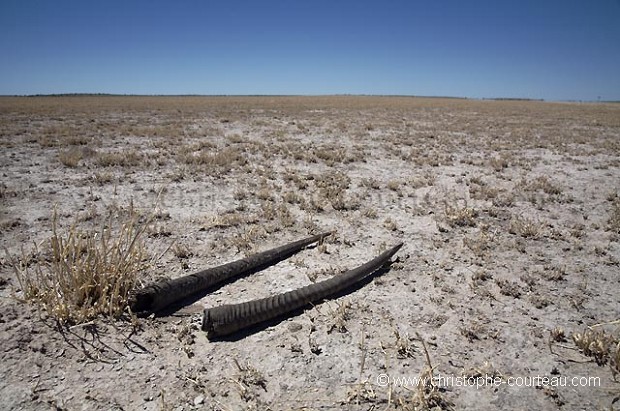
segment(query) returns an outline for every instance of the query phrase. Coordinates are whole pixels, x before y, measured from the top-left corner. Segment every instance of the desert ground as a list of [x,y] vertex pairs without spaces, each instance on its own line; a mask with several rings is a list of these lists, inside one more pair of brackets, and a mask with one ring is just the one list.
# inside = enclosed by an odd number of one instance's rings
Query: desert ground
[[[241,410],[318,410],[517,409],[556,410],[620,409],[620,104],[568,103],[385,97],[153,97],[69,96],[65,97],[0,97],[0,343],[0,408],[32,410]],[[29,297],[23,279],[36,280],[35,272],[53,276],[52,238],[66,238],[72,232],[95,232],[113,219],[121,220],[129,215],[137,216],[142,247],[135,287],[188,274],[324,231],[335,231],[322,244],[308,248],[276,265],[226,285],[176,313],[165,317],[101,316],[82,321],[58,319],[59,313]],[[362,264],[398,242],[405,242],[390,267],[356,290],[236,339],[211,342],[200,329],[203,308],[265,297],[325,279]],[[416,377],[433,377],[422,384],[413,384]]]

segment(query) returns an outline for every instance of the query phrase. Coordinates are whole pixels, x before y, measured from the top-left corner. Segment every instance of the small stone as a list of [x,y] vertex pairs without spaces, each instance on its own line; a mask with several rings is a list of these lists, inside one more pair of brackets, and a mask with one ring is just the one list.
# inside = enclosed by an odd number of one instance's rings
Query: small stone
[[301,330],[303,328],[301,324],[297,322],[291,322],[288,324],[288,328],[290,332],[297,332]]
[[197,406],[203,404],[205,399],[204,395],[198,395],[198,396],[194,398],[193,402],[195,406]]

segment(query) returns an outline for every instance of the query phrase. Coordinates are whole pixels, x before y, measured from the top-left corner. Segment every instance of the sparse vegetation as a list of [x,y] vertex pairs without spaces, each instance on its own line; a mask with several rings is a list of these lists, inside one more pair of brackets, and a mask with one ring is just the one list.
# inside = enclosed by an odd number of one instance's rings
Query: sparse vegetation
[[437,383],[437,378],[435,378],[435,369],[432,365],[429,353],[424,340],[419,337],[425,354],[426,361],[426,365],[419,375],[419,382],[417,386],[413,388],[411,398],[407,399],[399,398],[398,405],[404,410],[450,410],[454,409],[454,404],[445,397]]
[[235,387],[238,391],[242,399],[247,402],[256,401],[257,392],[255,392],[255,388],[260,388],[265,391],[267,390],[266,379],[260,371],[254,367],[249,363],[241,365],[236,358],[234,362],[238,371],[237,377],[231,380],[235,385]]
[[[3,351],[3,405],[9,408],[131,408],[135,400],[146,408],[261,409],[335,408],[408,410],[510,407],[515,396],[481,387],[474,396],[429,381],[418,386],[378,385],[376,376],[415,377],[452,373],[474,378],[485,375],[503,376],[490,359],[510,376],[527,376],[535,370],[550,376],[583,375],[601,376],[605,389],[540,388],[520,391],[531,408],[609,408],[617,395],[619,353],[614,288],[619,261],[620,205],[618,198],[620,105],[375,97],[73,97],[0,98],[0,143],[4,177],[0,185],[0,242],[16,258],[0,258],[0,292],[25,300],[30,280],[30,302],[41,309],[35,311],[11,298],[0,298]],[[83,285],[48,294],[59,274],[85,273],[91,261],[133,259],[137,286],[222,264],[309,233],[338,230],[330,239],[264,271],[227,285],[167,318],[112,321],[102,316],[123,316],[125,282],[112,302],[90,305],[106,287]],[[326,279],[400,240],[406,244],[389,268],[347,297],[306,309],[293,320],[276,323],[231,342],[207,343],[196,321],[203,306],[241,302]],[[139,235],[133,252],[117,253],[125,223]],[[120,205],[161,203],[161,208],[149,219]],[[63,328],[37,318],[36,312],[70,326]],[[108,252],[86,250],[101,245],[105,233]],[[49,215],[54,203],[59,205],[56,220]],[[63,243],[56,256],[50,244]],[[608,325],[593,325],[594,319],[608,320]],[[582,330],[568,329],[578,321]],[[442,359],[431,365],[430,356]]]
[[616,198],[612,203],[611,209],[609,214],[608,223],[608,229],[615,233],[620,234],[620,198]]
[[475,256],[480,258],[485,257],[491,248],[492,248],[495,241],[496,233],[490,231],[489,227],[485,225],[481,225],[480,230],[477,235],[478,236],[472,238],[468,237],[464,237],[463,240],[464,245],[468,247],[474,254]]
[[509,232],[512,234],[518,235],[525,238],[537,238],[540,234],[542,230],[543,225],[539,221],[531,219],[527,217],[518,216],[513,218],[510,222]]
[[64,150],[59,153],[59,159],[62,164],[68,167],[72,168],[76,168],[82,158],[82,153],[79,149],[71,148],[70,149]]
[[96,161],[98,166],[105,167],[112,167],[116,166],[121,167],[134,167],[139,165],[142,160],[142,156],[135,150],[131,150],[126,152],[99,152],[96,156]]
[[137,217],[133,214],[126,217],[112,214],[106,217],[96,229],[83,229],[74,224],[65,232],[61,232],[58,226],[58,215],[55,211],[52,220],[52,235],[43,250],[33,249],[34,261],[25,254],[20,261],[15,261],[14,266],[22,293],[21,298],[41,308],[50,316],[63,324],[73,324],[85,322],[101,315],[117,317],[126,312],[129,293],[136,283],[138,274],[146,267],[146,250],[142,239],[143,229],[137,223]]
[[177,159],[178,161],[184,163],[200,168],[203,172],[212,173],[219,175],[225,174],[234,168],[243,166],[248,162],[242,150],[237,147],[229,147],[219,150],[201,149],[195,152],[192,148],[181,151]]
[[191,250],[187,245],[183,244],[175,243],[172,250],[175,256],[180,259],[186,259],[192,256],[193,256],[193,254]]
[[337,302],[337,307],[332,313],[332,323],[328,331],[328,333],[335,330],[341,333],[347,332],[347,323],[351,316],[351,311],[352,305],[350,301],[345,301],[341,303]]
[[453,227],[457,226],[466,227],[464,226],[474,227],[476,224],[476,218],[478,215],[478,211],[471,207],[461,207],[449,205],[445,205],[444,212],[446,221],[449,225]]
[[573,333],[571,336],[575,344],[582,352],[585,356],[592,357],[596,363],[600,366],[610,363],[614,376],[620,373],[620,366],[618,352],[620,341],[613,336],[608,334],[601,330],[596,330],[588,329],[582,332]]
[[398,225],[389,217],[387,218],[386,218],[383,224],[384,227],[390,231],[394,231],[398,230]]
[[515,298],[519,298],[522,294],[522,290],[520,286],[516,282],[508,280],[502,279],[496,279],[495,281],[500,289],[500,293],[507,296],[511,296]]

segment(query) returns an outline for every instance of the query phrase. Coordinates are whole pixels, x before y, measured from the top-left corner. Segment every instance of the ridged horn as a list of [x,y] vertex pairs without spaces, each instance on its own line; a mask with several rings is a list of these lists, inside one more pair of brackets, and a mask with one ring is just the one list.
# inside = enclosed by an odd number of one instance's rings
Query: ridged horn
[[141,289],[133,291],[130,295],[129,302],[131,310],[139,316],[147,316],[162,310],[191,296],[205,291],[223,283],[277,263],[300,251],[305,247],[330,235],[331,231],[300,240],[228,263],[175,279],[158,282]]
[[341,292],[367,277],[386,264],[391,257],[404,245],[400,243],[365,264],[329,279],[294,290],[266,298],[254,300],[238,304],[226,305],[205,309],[203,319],[202,330],[207,332],[208,338],[219,337],[229,335],[243,329],[278,317],[306,306],[312,303],[316,303],[328,297]]

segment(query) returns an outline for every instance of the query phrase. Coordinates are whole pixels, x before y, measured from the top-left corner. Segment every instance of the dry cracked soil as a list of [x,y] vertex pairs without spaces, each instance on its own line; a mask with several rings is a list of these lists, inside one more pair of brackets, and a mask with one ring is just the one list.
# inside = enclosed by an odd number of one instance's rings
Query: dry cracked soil
[[[124,410],[291,410],[535,409],[540,410],[609,409],[620,408],[620,322],[620,104],[601,104],[380,97],[147,97],[75,96],[61,97],[0,98],[0,247],[0,397],[3,409]],[[138,287],[162,278],[173,278],[233,260],[319,232],[335,230],[327,240],[269,268],[226,285],[173,315],[156,319],[99,318],[80,324],[60,324],[42,307],[26,302],[16,273],[46,253],[55,220],[60,234],[72,226],[96,227],[107,212],[129,209],[145,215],[144,239],[149,266],[138,274]],[[234,340],[210,342],[200,329],[202,308],[264,297],[319,281],[361,264],[397,242],[405,242],[390,268],[360,288]]]

